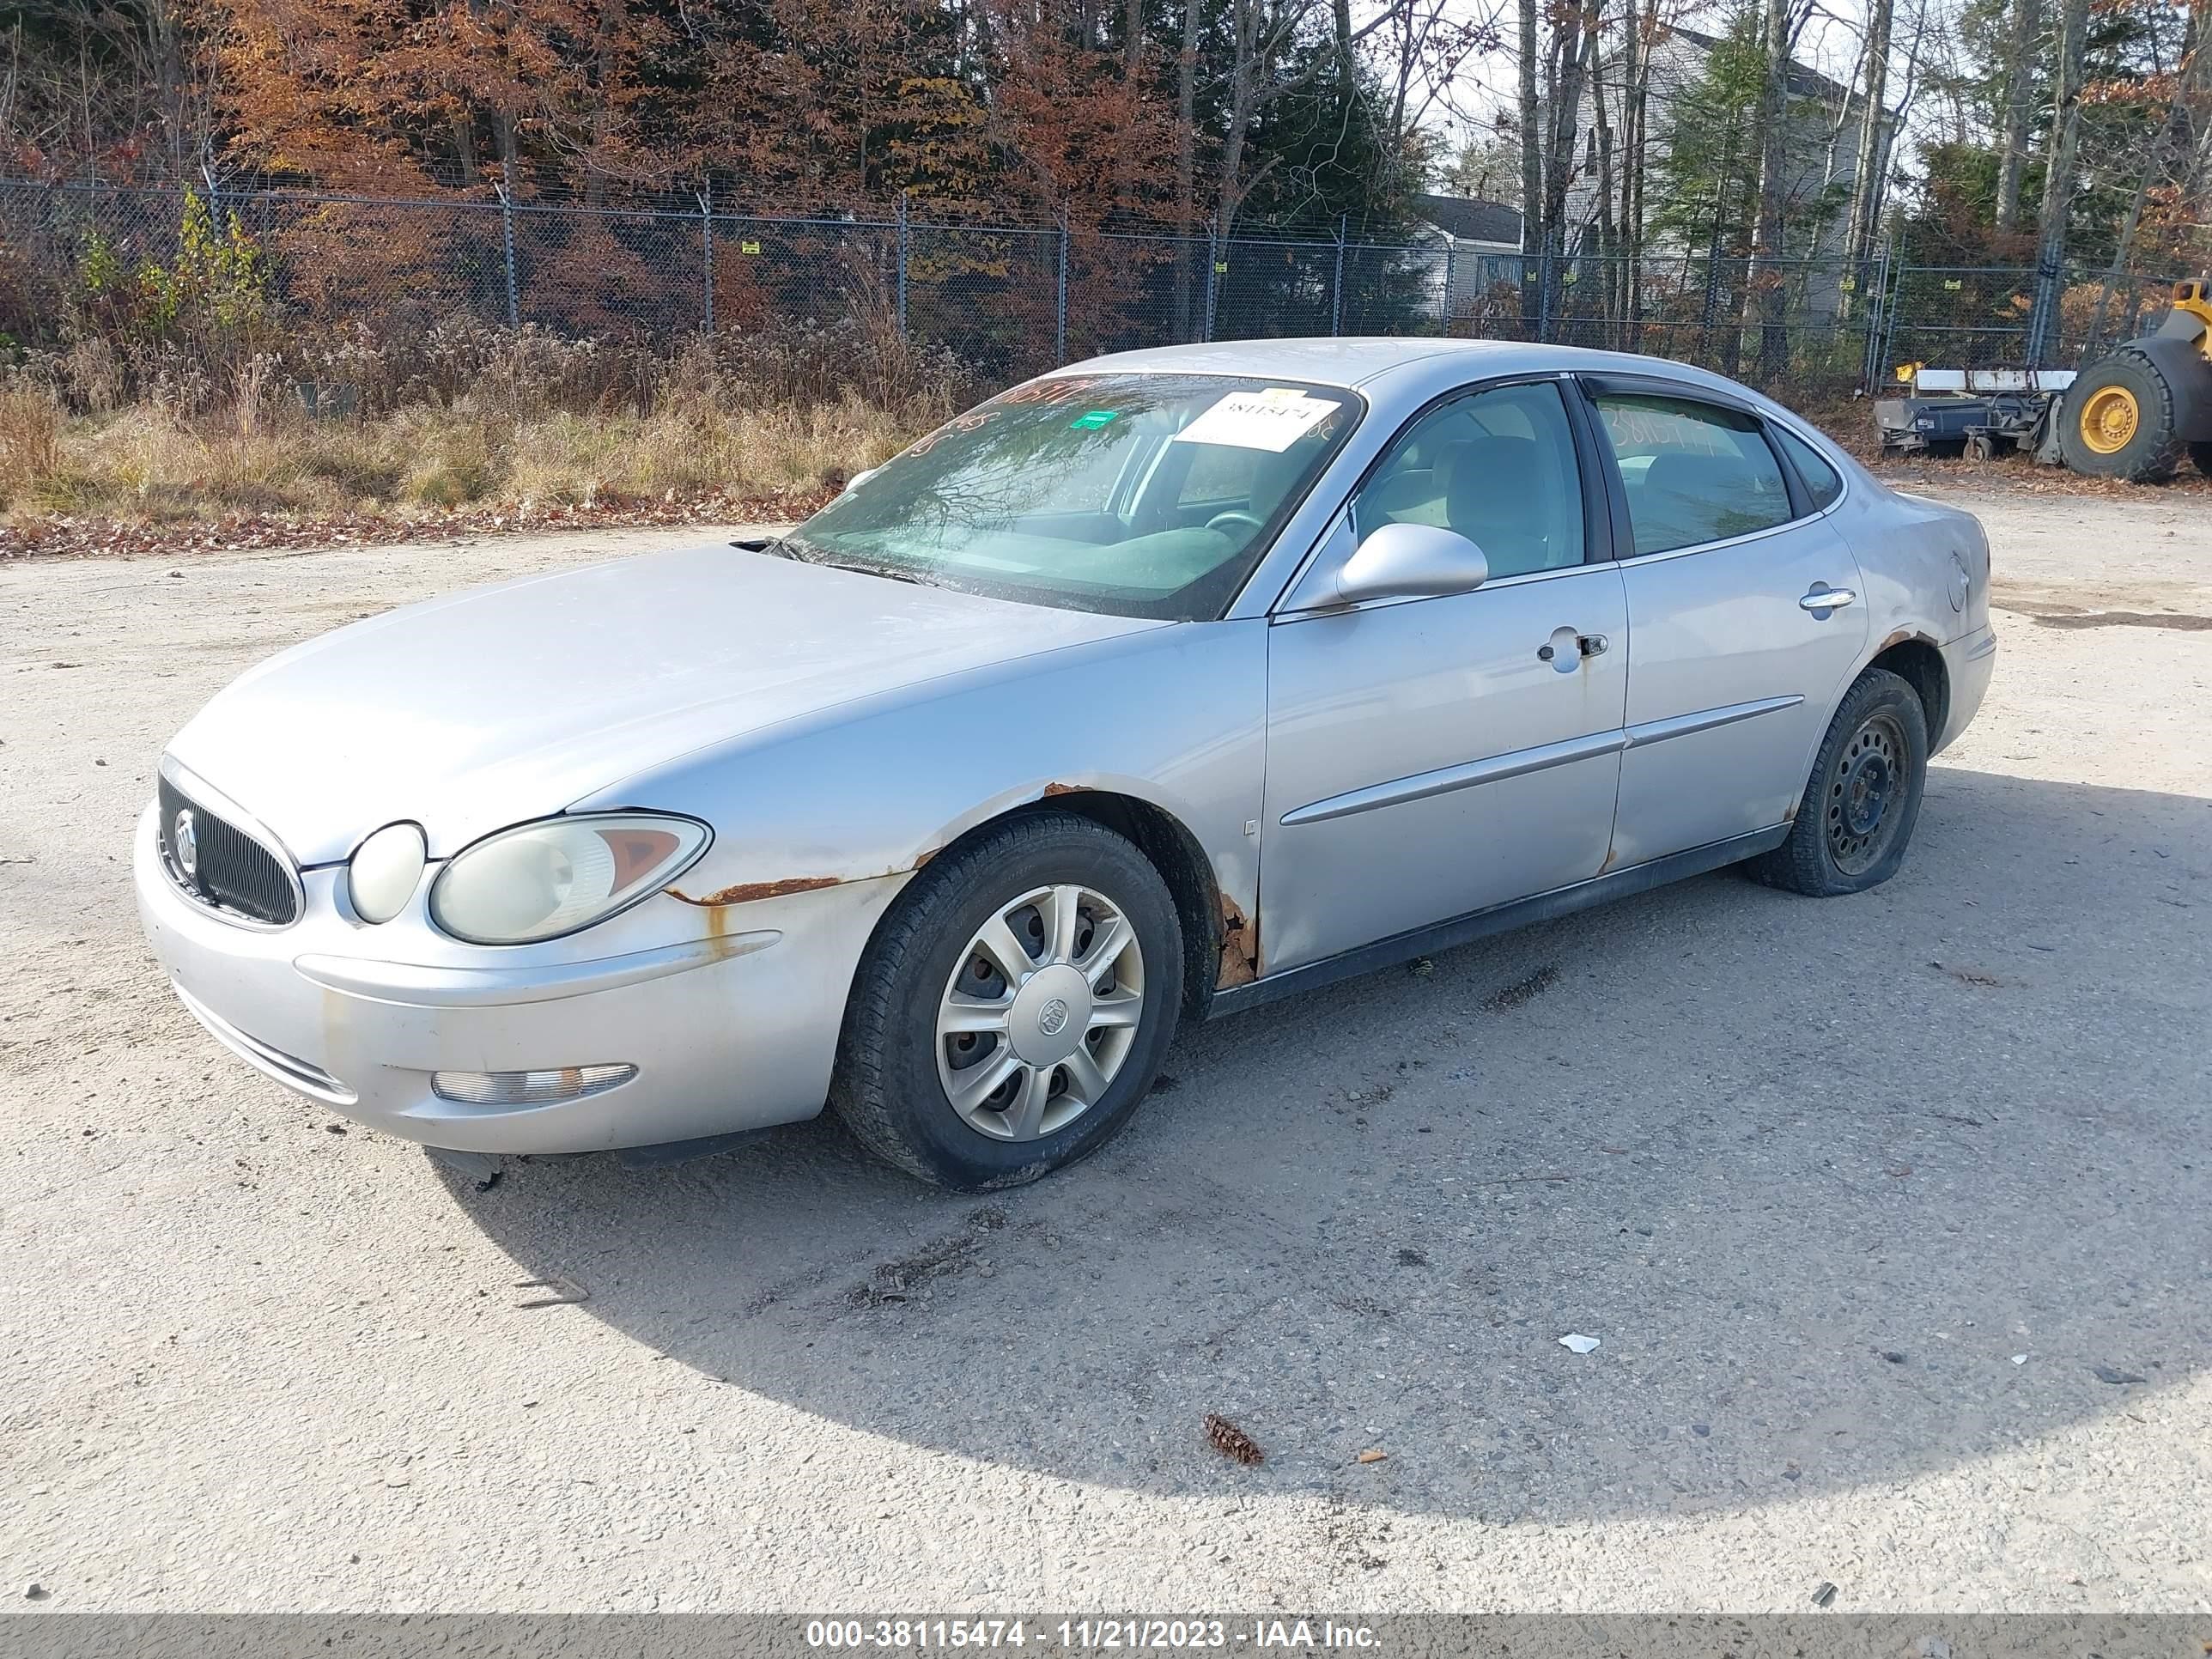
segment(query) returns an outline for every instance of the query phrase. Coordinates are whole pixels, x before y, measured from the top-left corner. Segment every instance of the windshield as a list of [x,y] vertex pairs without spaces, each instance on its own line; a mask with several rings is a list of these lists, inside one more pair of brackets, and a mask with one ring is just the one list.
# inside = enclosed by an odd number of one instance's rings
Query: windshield
[[784,541],[791,556],[1024,601],[1125,615],[1195,621],[1218,616],[1359,416],[1358,397],[1345,389],[1210,375],[1122,374],[1048,380],[1020,386],[947,423],[848,490]]

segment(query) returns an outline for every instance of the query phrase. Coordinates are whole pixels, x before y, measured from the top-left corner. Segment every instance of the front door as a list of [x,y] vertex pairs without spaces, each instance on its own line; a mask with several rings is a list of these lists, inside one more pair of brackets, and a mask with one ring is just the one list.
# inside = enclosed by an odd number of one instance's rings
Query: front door
[[1593,395],[1601,428],[1617,458],[1634,546],[1622,562],[1632,647],[1614,848],[1617,861],[1628,865],[1782,824],[1800,802],[1814,750],[1867,644],[1867,605],[1856,600],[1861,576],[1850,547],[1820,513],[1842,487],[1832,471],[1810,478],[1800,465],[1787,473],[1765,423],[1750,412],[1686,398],[1596,389]]
[[1401,435],[1352,505],[1352,529],[1325,557],[1340,558],[1360,537],[1390,521],[1420,521],[1459,531],[1485,550],[1492,578],[1474,592],[1284,615],[1270,630],[1268,741],[1260,927],[1262,970],[1272,974],[1431,923],[1598,875],[1608,855],[1627,684],[1627,611],[1621,572],[1609,562],[1592,562],[1591,520],[1561,385],[1542,380],[1474,392],[1430,411]]

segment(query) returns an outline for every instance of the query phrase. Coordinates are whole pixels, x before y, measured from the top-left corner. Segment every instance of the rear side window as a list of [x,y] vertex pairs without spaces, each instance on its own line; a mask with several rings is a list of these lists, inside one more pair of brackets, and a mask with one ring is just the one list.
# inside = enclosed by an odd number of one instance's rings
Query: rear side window
[[1625,394],[1601,394],[1594,399],[1625,483],[1636,554],[1656,553],[1738,537],[1787,522],[1792,515],[1782,469],[1754,417],[1734,410],[1683,398]]
[[1803,483],[1816,509],[1824,509],[1841,496],[1844,483],[1834,467],[1814,448],[1784,428],[1776,426],[1770,428]]

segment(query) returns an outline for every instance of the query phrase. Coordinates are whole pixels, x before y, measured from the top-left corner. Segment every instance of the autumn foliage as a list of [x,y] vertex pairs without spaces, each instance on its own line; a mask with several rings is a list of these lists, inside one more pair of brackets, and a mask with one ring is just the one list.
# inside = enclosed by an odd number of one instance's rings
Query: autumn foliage
[[[1156,40],[1182,15],[1091,0],[982,0],[957,8],[927,0],[211,0],[204,16],[205,62],[223,148],[268,173],[367,195],[492,194],[498,188],[602,203],[645,190],[716,190],[731,203],[812,213],[880,204],[903,192],[939,216],[1006,216],[1012,205],[1086,225],[1194,208],[1176,199],[1176,161],[1184,142],[1176,102],[1178,40]],[[606,250],[578,246],[557,255],[587,264]],[[1194,153],[1218,149],[1209,134],[1190,134]]]

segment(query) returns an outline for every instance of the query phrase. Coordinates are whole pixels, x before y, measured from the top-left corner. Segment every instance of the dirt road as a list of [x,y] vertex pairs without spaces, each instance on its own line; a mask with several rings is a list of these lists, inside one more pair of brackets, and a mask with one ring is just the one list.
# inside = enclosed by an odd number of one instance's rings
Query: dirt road
[[[125,847],[165,737],[249,662],[340,621],[455,586],[700,533],[161,563],[95,562],[0,568],[0,1590],[56,1609],[704,1608],[1802,1608],[1829,1581],[1839,1609],[2203,1608],[2212,1602],[2203,1493],[2212,1488],[2212,520],[2192,498],[2136,500],[1990,499],[2004,650],[1983,719],[1936,767],[1911,862],[1875,894],[1813,903],[1721,874],[1219,1024],[1182,1041],[1164,1091],[1115,1149],[1065,1176],[983,1204],[928,1194],[859,1160],[824,1123],[686,1168],[635,1174],[598,1161],[515,1167],[488,1193],[280,1091],[224,1055],[174,1003],[137,938]],[[1233,1468],[1203,1443],[1204,1413],[1231,1417],[1267,1449],[1262,1468]]]

